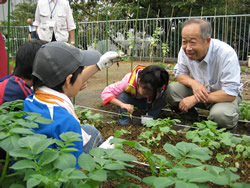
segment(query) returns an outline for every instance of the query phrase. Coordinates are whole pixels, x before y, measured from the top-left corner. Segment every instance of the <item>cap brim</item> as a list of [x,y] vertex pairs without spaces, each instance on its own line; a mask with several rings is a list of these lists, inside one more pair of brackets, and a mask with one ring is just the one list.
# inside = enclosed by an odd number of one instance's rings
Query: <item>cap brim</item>
[[84,50],[86,51],[81,51],[82,55],[83,54],[81,62],[82,67],[83,66],[87,66],[95,64],[97,64],[97,63],[100,59],[101,54],[98,51],[94,50]]

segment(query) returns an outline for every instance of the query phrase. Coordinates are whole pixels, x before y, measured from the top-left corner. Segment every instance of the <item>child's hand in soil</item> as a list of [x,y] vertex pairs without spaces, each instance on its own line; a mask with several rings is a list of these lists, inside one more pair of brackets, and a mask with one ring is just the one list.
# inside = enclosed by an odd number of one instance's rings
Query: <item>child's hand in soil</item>
[[130,104],[126,104],[124,102],[121,106],[121,108],[125,109],[129,112],[127,113],[133,114],[134,110],[134,106]]

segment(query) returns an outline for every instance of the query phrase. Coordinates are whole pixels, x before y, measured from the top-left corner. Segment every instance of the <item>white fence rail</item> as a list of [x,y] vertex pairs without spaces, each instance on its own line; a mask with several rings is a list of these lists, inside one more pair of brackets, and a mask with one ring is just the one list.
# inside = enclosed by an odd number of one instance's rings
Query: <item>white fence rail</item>
[[[167,58],[177,58],[178,53],[181,46],[181,29],[182,23],[191,17],[176,17],[174,18],[168,18],[128,20],[94,21],[96,22],[79,22],[77,35],[78,37],[78,47],[85,49],[90,48],[94,48],[103,53],[108,50],[122,50],[134,57],[151,58],[163,58],[164,54],[163,49],[164,51],[163,43],[166,43],[168,48],[168,53],[164,56]],[[233,47],[237,53],[240,61],[247,61],[250,45],[250,14],[243,15],[211,16],[202,16],[202,18],[211,22],[213,29],[212,37],[224,41]],[[14,55],[21,44],[27,41],[27,27],[20,27],[10,26],[10,54]],[[0,31],[3,33],[7,33],[7,27],[3,26],[0,26]]]

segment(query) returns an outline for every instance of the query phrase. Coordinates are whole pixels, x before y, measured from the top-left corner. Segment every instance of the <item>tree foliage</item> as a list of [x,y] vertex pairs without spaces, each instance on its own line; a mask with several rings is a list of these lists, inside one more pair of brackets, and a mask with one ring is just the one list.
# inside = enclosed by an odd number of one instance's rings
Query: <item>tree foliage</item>
[[[11,13],[10,15],[11,25],[16,26],[22,26],[27,25],[27,19],[29,18],[34,19],[35,12],[36,8],[36,3],[32,3],[28,1],[25,1],[22,3],[17,4],[15,8]],[[7,21],[3,21],[1,25],[7,25]]]
[[[180,0],[111,0],[107,0],[95,2],[91,1],[86,2],[77,0],[69,0],[70,5],[73,11],[73,15],[77,21],[99,21],[108,19],[111,20],[136,19],[138,14],[138,18],[155,18],[159,17],[162,18],[167,17],[198,16],[202,15],[206,16],[219,15],[223,15],[246,14],[249,12],[250,4],[249,0]],[[27,25],[26,21],[28,17],[29,18],[34,18],[36,6],[36,3],[31,3],[27,0],[24,1],[24,2],[17,5],[14,10],[11,14],[11,25]],[[1,24],[3,25],[7,25],[6,21]]]
[[100,20],[104,20],[108,17],[109,20],[132,19],[137,19],[137,9],[138,11],[138,18],[153,18],[162,17],[160,18],[169,17],[196,16],[204,15],[208,16],[211,15],[220,15],[247,14],[250,6],[250,4],[248,0],[187,0],[139,0],[139,7],[138,4],[138,0],[108,0],[100,2],[87,2],[81,1],[79,4],[77,0],[71,0],[70,3],[74,11],[78,11],[79,15],[78,19],[82,21]]

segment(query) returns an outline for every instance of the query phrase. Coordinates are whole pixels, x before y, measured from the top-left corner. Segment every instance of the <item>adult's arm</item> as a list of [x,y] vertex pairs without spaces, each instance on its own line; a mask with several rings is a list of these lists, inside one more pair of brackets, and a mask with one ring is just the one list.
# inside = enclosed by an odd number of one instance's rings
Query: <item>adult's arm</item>
[[34,26],[36,26],[36,32],[38,28],[38,27],[40,24],[40,15],[39,2],[37,4],[35,15],[35,21],[33,23]]
[[[236,97],[235,96],[231,96],[226,93],[222,90],[217,90],[219,91],[212,92],[208,94],[208,103],[228,102],[230,102],[234,101]],[[182,111],[187,112],[187,111],[198,103],[199,103],[194,95],[187,97],[182,99],[179,104],[179,109]]]
[[69,36],[70,42],[74,47],[75,41],[75,30],[71,30],[70,32],[69,30]]
[[67,1],[66,10],[66,15],[67,27],[69,34],[69,39],[72,45],[73,44],[75,43],[75,33],[76,25],[75,25],[73,16],[72,11],[70,7],[68,2]]
[[181,74],[176,77],[178,78],[176,78],[178,82],[188,87],[192,88],[194,95],[194,96],[198,102],[208,102],[208,96],[209,92],[205,86],[201,83],[199,81],[195,80],[188,75],[184,74]]

